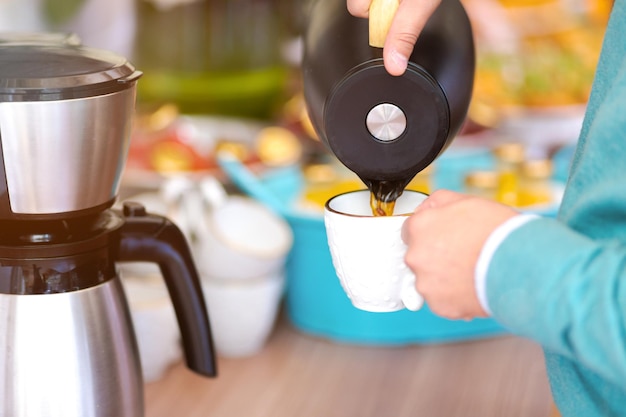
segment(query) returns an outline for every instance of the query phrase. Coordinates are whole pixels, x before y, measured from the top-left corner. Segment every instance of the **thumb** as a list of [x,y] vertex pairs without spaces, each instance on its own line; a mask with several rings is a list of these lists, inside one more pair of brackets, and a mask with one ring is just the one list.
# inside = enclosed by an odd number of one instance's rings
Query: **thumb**
[[391,75],[398,76],[404,73],[418,37],[429,18],[439,5],[442,0],[401,0],[388,32],[383,50],[383,57],[385,68]]
[[427,209],[440,207],[464,199],[468,197],[463,194],[445,189],[441,189],[434,192],[419,205],[415,210],[416,213],[423,210]]

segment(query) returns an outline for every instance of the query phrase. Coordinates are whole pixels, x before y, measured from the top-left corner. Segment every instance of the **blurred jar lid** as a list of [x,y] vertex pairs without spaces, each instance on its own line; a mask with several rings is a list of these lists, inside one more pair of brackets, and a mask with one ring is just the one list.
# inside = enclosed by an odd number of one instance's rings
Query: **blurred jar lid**
[[496,145],[493,149],[493,155],[500,161],[512,163],[520,163],[524,160],[525,156],[525,147],[522,143],[518,142],[506,142]]
[[498,185],[498,174],[494,171],[480,170],[482,171],[472,171],[466,174],[464,181],[466,188],[489,189],[496,189]]
[[538,159],[536,160],[528,160],[523,162],[520,168],[520,171],[523,177],[530,179],[548,179],[552,176],[553,172],[553,165],[551,160],[545,159]]
[[299,161],[303,151],[302,146],[297,136],[292,132],[285,128],[277,126],[271,126],[262,129],[256,138],[256,150],[261,161],[266,165],[275,167],[291,165]]

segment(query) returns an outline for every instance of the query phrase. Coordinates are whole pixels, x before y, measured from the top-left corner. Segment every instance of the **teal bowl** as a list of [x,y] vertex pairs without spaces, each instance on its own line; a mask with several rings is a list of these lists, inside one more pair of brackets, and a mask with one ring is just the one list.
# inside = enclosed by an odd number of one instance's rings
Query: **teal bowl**
[[[287,209],[302,190],[302,180],[298,169],[288,169],[270,173],[260,178],[254,177],[244,166],[233,161],[222,161],[221,166],[237,186],[250,195],[264,201],[288,221],[293,231],[294,242],[286,263],[286,284],[284,300],[288,318],[297,329],[305,333],[344,343],[375,345],[396,345],[452,342],[490,337],[506,333],[505,329],[492,319],[476,319],[469,321],[448,320],[435,315],[425,306],[417,312],[407,310],[385,313],[373,313],[357,309],[351,303],[341,286],[332,263],[322,214],[313,215]],[[461,189],[463,176],[468,170],[489,169],[494,164],[487,150],[460,155],[451,153],[437,161],[434,180],[436,188]]]

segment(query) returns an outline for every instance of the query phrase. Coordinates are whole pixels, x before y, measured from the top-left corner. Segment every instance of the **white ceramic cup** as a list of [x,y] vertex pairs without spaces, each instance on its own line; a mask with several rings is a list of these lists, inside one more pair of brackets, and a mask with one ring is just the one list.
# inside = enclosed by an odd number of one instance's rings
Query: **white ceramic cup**
[[285,220],[279,217],[257,201],[245,196],[231,196],[220,205],[210,209],[198,224],[195,246],[196,263],[203,278],[210,279],[253,279],[261,277],[281,269],[292,246],[293,238],[291,229]]
[[160,194],[170,208],[169,217],[174,220],[191,241],[196,264],[202,277],[206,279],[255,279],[274,272],[283,267],[293,242],[293,234],[288,222],[260,202],[250,197],[238,195],[228,195],[220,182],[212,177],[206,177],[196,183],[185,177],[172,177],[164,184]]
[[413,311],[419,310],[423,304],[423,298],[415,288],[415,276],[405,263],[404,258],[407,249],[401,237],[401,228],[407,217],[426,199],[427,195],[416,191],[406,190],[396,202],[393,216],[373,216],[370,204],[370,191],[364,190],[340,194],[330,199],[325,206],[324,217],[329,246],[334,267],[344,290],[354,306],[359,309],[374,312],[391,312],[406,308]]

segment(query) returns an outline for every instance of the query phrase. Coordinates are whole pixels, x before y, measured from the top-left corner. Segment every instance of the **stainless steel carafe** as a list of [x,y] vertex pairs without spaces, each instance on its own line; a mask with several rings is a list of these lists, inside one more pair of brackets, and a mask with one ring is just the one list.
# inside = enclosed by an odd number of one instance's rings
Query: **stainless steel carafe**
[[0,417],[142,417],[144,410],[141,364],[128,306],[116,267],[118,262],[153,262],[159,265],[176,312],[188,368],[205,376],[216,375],[214,352],[208,316],[195,266],[187,242],[179,228],[166,218],[147,213],[141,205],[126,202],[122,211],[110,209],[116,198],[129,144],[137,78],[141,75],[124,57],[82,46],[75,38],[55,35],[0,35],[0,352]]
[[349,14],[344,0],[313,0],[307,13],[302,70],[305,100],[312,123],[320,138],[340,161],[365,181],[404,181],[405,186],[415,175],[433,162],[452,141],[464,122],[472,95],[475,65],[475,55],[472,29],[467,15],[459,0],[444,0],[428,21],[416,44],[405,73],[401,76],[391,76],[385,70],[382,58],[382,49],[370,46],[368,20],[354,17]]
[[129,310],[121,283],[116,270],[116,262],[145,261],[158,263],[170,293],[178,320],[188,367],[203,375],[212,376],[216,373],[209,322],[196,270],[184,237],[178,227],[163,217],[148,214],[139,204],[127,203],[122,213],[110,209],[86,218],[23,224],[0,222],[0,352],[0,417],[42,417],[139,417],[143,416],[143,390],[141,365]]

